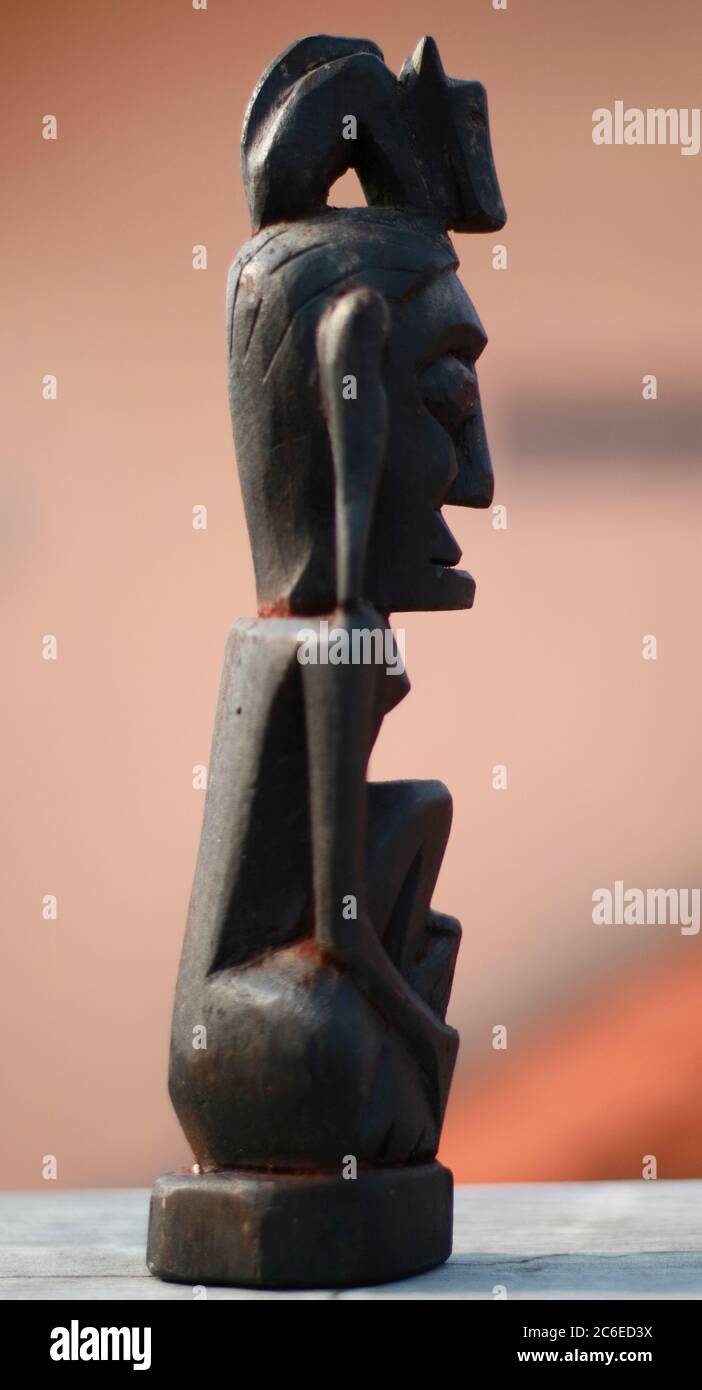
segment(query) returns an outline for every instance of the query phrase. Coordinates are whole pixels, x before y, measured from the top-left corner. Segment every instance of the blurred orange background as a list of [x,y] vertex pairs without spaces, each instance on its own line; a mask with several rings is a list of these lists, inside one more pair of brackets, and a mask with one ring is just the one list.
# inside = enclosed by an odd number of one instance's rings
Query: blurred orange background
[[[591,895],[596,886],[700,887],[700,401],[702,161],[673,147],[595,147],[591,112],[604,105],[692,107],[698,104],[702,11],[687,0],[510,0],[505,12],[482,0],[387,3],[270,0],[257,8],[214,0],[197,12],[188,0],[39,0],[5,10],[2,261],[5,277],[3,386],[4,748],[3,1187],[42,1186],[42,1156],[56,1154],[60,1186],[143,1184],[190,1159],[165,1091],[171,1006],[204,801],[191,770],[207,760],[226,629],[256,605],[229,425],[223,323],[226,268],[250,230],[237,162],[240,125],[251,88],[273,56],[303,32],[355,33],[378,41],[395,71],[425,31],[434,34],[449,75],[482,80],[488,88],[495,159],[510,221],[497,237],[456,237],[463,278],[490,336],[480,376],[506,530],[493,530],[489,511],[448,514],[479,587],[473,613],[402,617],[413,693],[385,724],[371,775],[441,777],[455,794],[455,824],[434,903],[462,918],[464,937],[450,1014],[463,1038],[441,1154],[460,1180],[636,1177],[651,1154],[662,1177],[702,1174],[702,939],[671,926],[593,926]],[[43,115],[57,116],[58,141],[41,138]],[[658,637],[658,660],[642,660],[643,635]],[[508,270],[492,269],[492,246],[507,245]],[[657,375],[658,400],[642,399],[642,376]],[[58,660],[42,659],[43,635],[58,637]],[[42,399],[43,375],[58,377],[58,399]],[[193,245],[207,246],[207,271],[192,269]],[[508,767],[508,789],[492,790],[494,765]],[[208,529],[192,529],[192,508],[207,505]],[[43,920],[42,900],[57,896],[58,920]],[[494,1026],[507,1027],[508,1049],[493,1050]],[[349,176],[335,201],[355,200]]]

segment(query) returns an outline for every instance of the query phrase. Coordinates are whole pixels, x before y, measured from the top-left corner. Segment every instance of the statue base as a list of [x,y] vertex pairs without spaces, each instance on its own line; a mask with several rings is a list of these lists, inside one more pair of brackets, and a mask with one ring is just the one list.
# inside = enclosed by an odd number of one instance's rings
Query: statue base
[[315,1288],[356,1286],[391,1281],[422,1272],[446,1261],[452,1250],[453,1183],[451,1172],[437,1162],[415,1166],[359,1170],[355,1179],[327,1173],[309,1174],[226,1169],[200,1175],[186,1170],[160,1177],[153,1188],[150,1211],[147,1262],[150,1272],[164,1280],[194,1284],[237,1285],[259,1288]]

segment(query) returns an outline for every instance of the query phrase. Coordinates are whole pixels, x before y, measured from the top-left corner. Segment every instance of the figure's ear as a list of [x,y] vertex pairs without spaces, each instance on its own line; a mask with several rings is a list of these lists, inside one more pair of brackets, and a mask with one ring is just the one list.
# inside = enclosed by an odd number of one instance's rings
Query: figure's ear
[[317,329],[317,354],[322,403],[330,439],[335,477],[336,573],[337,604],[350,607],[362,599],[369,534],[387,442],[387,400],[382,378],[383,355],[391,321],[385,299],[377,292],[364,287],[341,296],[324,313]]

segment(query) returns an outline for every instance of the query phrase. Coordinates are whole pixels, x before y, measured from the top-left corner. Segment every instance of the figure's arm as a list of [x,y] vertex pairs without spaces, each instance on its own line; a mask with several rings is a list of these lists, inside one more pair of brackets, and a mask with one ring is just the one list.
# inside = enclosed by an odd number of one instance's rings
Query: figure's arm
[[[334,468],[337,609],[329,624],[351,635],[354,627],[373,626],[382,621],[376,613],[360,611],[370,526],[386,448],[387,408],[382,378],[382,358],[389,327],[388,309],[382,297],[370,289],[358,289],[339,298],[323,315],[316,338],[322,401],[330,439]],[[358,934],[355,922],[341,917],[342,900],[352,895],[363,912],[366,770],[371,744],[377,673],[373,667],[349,664],[303,667],[309,756],[315,913],[318,939],[331,949],[341,949]]]

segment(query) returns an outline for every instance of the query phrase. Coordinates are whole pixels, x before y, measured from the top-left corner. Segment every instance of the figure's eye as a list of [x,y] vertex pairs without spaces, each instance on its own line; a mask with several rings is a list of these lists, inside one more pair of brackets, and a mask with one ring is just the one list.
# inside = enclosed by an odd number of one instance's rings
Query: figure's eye
[[425,404],[430,411],[451,434],[459,433],[463,423],[476,412],[478,404],[478,384],[473,362],[452,353],[445,355],[426,368],[419,376],[419,390]]

